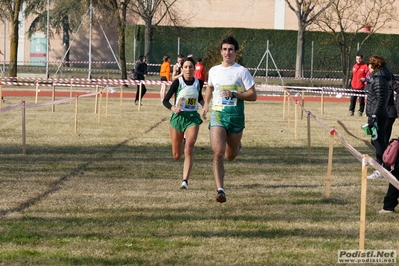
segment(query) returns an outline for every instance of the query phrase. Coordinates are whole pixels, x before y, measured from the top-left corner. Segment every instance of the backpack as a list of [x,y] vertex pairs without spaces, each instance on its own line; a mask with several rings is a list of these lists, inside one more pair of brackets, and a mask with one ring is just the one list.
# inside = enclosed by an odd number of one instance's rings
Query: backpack
[[384,152],[382,157],[384,165],[391,168],[394,166],[398,156],[399,150],[399,139],[392,139],[389,143],[387,147]]

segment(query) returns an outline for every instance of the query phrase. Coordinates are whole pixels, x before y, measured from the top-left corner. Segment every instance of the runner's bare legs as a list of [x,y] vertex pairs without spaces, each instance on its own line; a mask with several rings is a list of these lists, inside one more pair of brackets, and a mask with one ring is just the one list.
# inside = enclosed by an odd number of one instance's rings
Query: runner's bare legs
[[185,132],[185,137],[186,139],[184,148],[184,152],[185,158],[184,157],[183,176],[183,180],[188,180],[190,175],[193,164],[193,154],[195,142],[196,142],[199,130],[199,126],[192,126],[188,128],[187,128]]
[[227,135],[225,128],[215,126],[210,128],[210,141],[213,153],[213,162],[212,167],[214,178],[217,188],[223,188],[224,184],[224,157],[230,161],[235,159],[239,152],[242,133],[238,134],[231,134]]

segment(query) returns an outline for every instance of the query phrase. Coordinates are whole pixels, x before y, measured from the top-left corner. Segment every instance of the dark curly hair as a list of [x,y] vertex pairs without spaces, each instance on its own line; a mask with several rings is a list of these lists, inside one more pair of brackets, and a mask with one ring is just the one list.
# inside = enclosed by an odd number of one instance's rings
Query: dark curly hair
[[381,68],[386,66],[386,62],[384,58],[382,56],[374,55],[370,57],[368,61],[368,65],[371,65],[374,70],[375,71]]

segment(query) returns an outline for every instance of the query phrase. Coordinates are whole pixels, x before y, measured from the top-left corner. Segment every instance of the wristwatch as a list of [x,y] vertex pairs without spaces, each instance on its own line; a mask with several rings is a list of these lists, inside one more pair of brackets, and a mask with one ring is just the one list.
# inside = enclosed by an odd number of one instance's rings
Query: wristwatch
[[237,94],[236,92],[232,92],[232,98],[236,98]]

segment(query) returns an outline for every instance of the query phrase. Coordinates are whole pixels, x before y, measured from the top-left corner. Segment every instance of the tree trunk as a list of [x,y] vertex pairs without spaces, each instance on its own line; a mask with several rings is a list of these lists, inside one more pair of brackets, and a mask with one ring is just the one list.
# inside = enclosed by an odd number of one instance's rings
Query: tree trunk
[[120,30],[118,26],[118,46],[120,63],[121,71],[121,78],[123,79],[127,79],[126,59],[125,50],[125,28],[121,29]]
[[304,54],[304,46],[305,38],[304,34],[305,32],[305,28],[300,24],[298,28],[297,47],[296,59],[295,74],[295,78],[303,78],[304,76],[303,70]]
[[21,5],[21,0],[14,0],[14,11],[13,9],[11,13],[10,11],[11,16],[11,20],[10,39],[10,57],[9,72],[9,76],[12,77],[17,77],[17,58],[18,54],[19,28],[19,22],[18,18]]
[[126,59],[125,48],[125,41],[126,21],[126,5],[121,5],[120,9],[119,10],[119,14],[117,18],[118,36],[118,47],[121,71],[121,78],[123,79],[127,79]]
[[351,72],[350,57],[350,53],[351,49],[349,47],[345,46],[341,46],[341,63],[343,76],[342,83],[343,88],[350,88],[350,82]]
[[147,63],[152,62],[150,61],[151,53],[151,49],[152,33],[152,29],[153,29],[152,25],[151,20],[146,20],[145,23],[145,44],[144,55],[145,55],[147,59]]
[[69,18],[68,16],[64,16],[62,20],[63,26],[63,42],[64,50],[66,65],[68,68],[70,65],[69,60],[70,62],[70,60],[68,48],[70,44],[69,39],[70,41],[69,30],[70,30],[69,23]]

